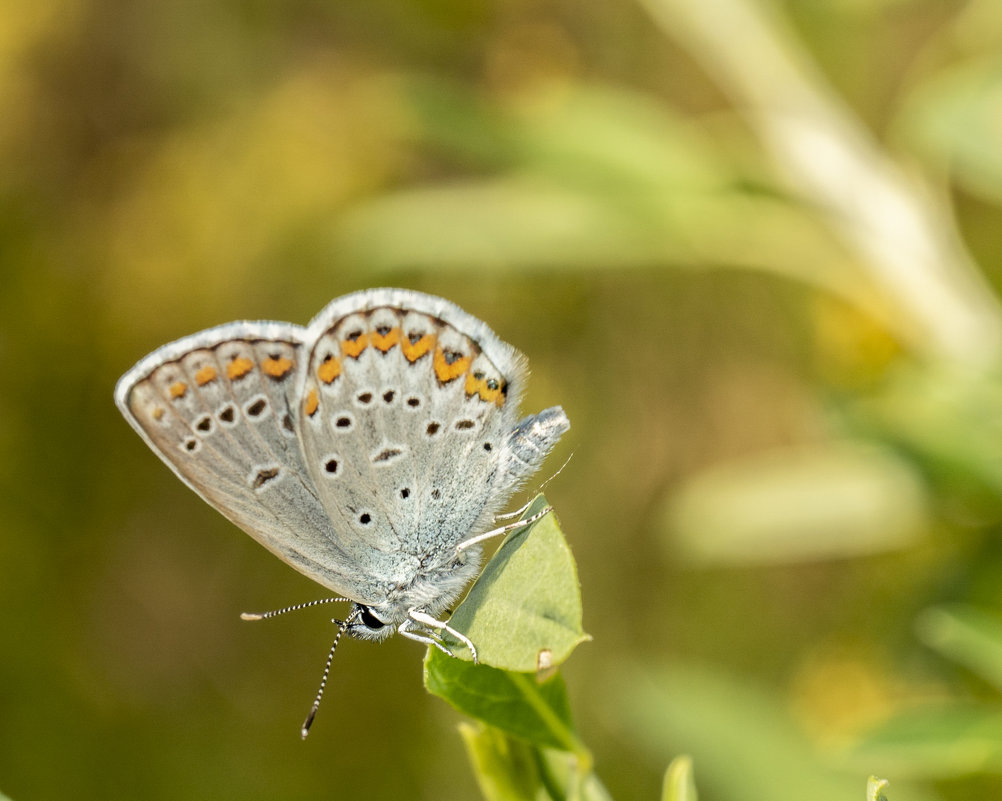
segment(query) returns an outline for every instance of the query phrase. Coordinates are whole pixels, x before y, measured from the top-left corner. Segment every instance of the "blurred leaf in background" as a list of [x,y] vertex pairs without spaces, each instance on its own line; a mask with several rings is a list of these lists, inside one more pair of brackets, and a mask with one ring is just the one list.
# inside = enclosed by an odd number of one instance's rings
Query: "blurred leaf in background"
[[678,547],[689,560],[724,563],[798,561],[863,555],[913,546],[929,529],[925,487],[909,462],[888,451],[869,444],[833,441],[811,448],[758,454],[701,472],[672,494],[664,516],[670,546]]
[[674,758],[666,770],[662,792],[662,801],[697,801],[698,797],[692,773],[692,761],[687,755]]

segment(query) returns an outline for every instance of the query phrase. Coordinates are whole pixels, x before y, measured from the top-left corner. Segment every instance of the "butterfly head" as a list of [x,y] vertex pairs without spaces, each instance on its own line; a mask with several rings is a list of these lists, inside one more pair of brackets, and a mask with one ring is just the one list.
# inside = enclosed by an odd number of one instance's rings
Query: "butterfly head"
[[396,621],[385,611],[369,605],[354,603],[351,612],[346,619],[347,623],[346,632],[354,638],[377,641],[385,640],[397,631]]

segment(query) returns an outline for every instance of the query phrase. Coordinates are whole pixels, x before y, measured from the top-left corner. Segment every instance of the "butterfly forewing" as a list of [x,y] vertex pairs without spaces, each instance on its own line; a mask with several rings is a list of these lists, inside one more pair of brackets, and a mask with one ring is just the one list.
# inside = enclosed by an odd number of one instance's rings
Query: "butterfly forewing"
[[[304,376],[300,432],[305,460],[322,502],[335,519],[342,546],[392,554],[401,572],[417,564],[455,556],[455,545],[487,519],[506,498],[496,496],[498,451],[514,423],[515,409],[509,398],[525,374],[518,356],[480,323],[443,300],[398,290],[369,292],[361,305],[357,296],[339,299],[322,312],[308,328],[314,340]],[[477,335],[486,340],[500,366],[489,357]]]

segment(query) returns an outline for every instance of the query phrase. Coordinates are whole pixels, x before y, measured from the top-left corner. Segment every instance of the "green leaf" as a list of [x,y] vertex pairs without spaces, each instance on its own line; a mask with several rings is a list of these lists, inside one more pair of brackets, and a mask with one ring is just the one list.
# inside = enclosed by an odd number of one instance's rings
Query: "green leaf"
[[674,665],[655,671],[624,668],[616,684],[620,696],[612,700],[625,713],[638,742],[654,758],[684,748],[700,766],[700,784],[717,799],[732,801],[842,801],[858,796],[858,780],[834,771],[814,752],[804,735],[787,716],[784,700],[754,686],[748,679],[729,675],[704,665]]
[[670,763],[664,777],[661,801],[698,801],[698,796],[693,778],[692,759],[687,756],[678,756]]
[[692,477],[673,493],[665,505],[663,520],[670,547],[692,561],[717,563],[782,562],[852,556],[912,546],[929,525],[924,488],[913,467],[889,449],[858,441],[833,441],[816,446],[778,450],[717,465]]
[[1002,417],[997,413],[1002,406],[1002,371],[997,365],[989,371],[962,371],[943,364],[932,367],[905,366],[890,373],[880,393],[859,399],[844,409],[848,416],[847,422],[864,437],[888,442],[915,461],[928,481],[939,494],[949,493],[963,499],[966,504],[982,506],[993,515],[1002,489]]
[[589,772],[590,759],[582,760],[577,756],[564,751],[536,747],[507,735],[495,728],[481,723],[477,725],[462,724],[460,729],[481,790],[487,801],[551,801],[556,798],[571,801],[612,801],[611,796],[594,774]]
[[879,764],[882,771],[914,778],[950,778],[988,772],[1002,773],[1002,710],[968,705],[951,705],[907,711],[887,721],[864,738],[853,750],[853,761],[860,764]]
[[928,609],[917,619],[916,626],[920,637],[931,648],[974,671],[997,688],[1002,690],[1002,621],[997,616],[970,606],[954,605],[949,607],[944,606]]
[[[581,629],[581,601],[576,566],[552,512],[530,525],[510,532],[449,622],[476,644],[481,664],[473,664],[458,642],[454,651],[465,658],[456,658],[430,646],[426,657],[424,678],[427,689],[462,712],[530,743],[574,752],[588,771],[591,758],[573,730],[565,685],[556,670],[577,644],[589,638]],[[546,510],[546,499],[539,495],[524,512],[523,521]]]
[[739,267],[806,281],[855,298],[857,293],[842,274],[848,263],[819,222],[797,206],[772,197],[732,191],[679,197],[670,193],[605,193],[561,184],[548,175],[518,173],[473,180],[458,180],[442,185],[408,188],[359,203],[339,218],[331,248],[371,270],[388,272],[417,268],[504,273],[545,268],[580,275],[583,270],[644,269],[668,265],[698,268]]
[[[590,638],[583,630],[580,588],[575,563],[554,514],[550,513],[532,525],[511,531],[450,619],[450,625],[465,634],[475,644],[481,664],[516,672],[548,670],[560,665],[578,644]],[[538,495],[523,516],[524,520],[546,508],[546,498]],[[468,658],[466,651],[458,643],[454,652]]]
[[874,776],[868,778],[867,787],[867,801],[888,801],[883,791],[889,784],[887,780],[880,779]]
[[690,114],[672,112],[661,99],[606,86],[570,83],[554,95],[544,92],[510,107],[484,104],[481,98],[437,80],[403,80],[385,84],[396,88],[399,106],[412,110],[402,135],[440,153],[458,168],[450,180],[414,185],[360,202],[340,216],[331,245],[342,259],[380,271],[427,269],[468,271],[571,270],[649,269],[656,266],[741,267],[792,277],[858,298],[858,288],[845,274],[853,266],[816,215],[772,186],[762,192],[760,170],[744,175],[744,158],[734,161],[731,137],[722,138],[716,124],[694,123]]
[[464,722],[459,728],[481,791],[486,801],[538,801],[549,798],[540,776],[537,756],[533,748],[525,743],[507,736],[495,728],[482,724],[475,726]]
[[998,147],[998,111],[1002,96],[1002,61],[993,48],[987,56],[969,59],[939,73],[935,78],[924,81],[911,99],[898,124],[908,138],[915,142],[929,155],[950,168],[961,184],[991,201],[1002,202],[1002,156]]
[[429,648],[425,663],[425,687],[432,693],[444,699],[461,712],[532,743],[573,751],[583,751],[572,726],[565,686],[561,676],[556,675],[540,683],[534,674],[507,672],[484,665],[478,665],[446,655],[434,648]]
[[672,111],[662,99],[631,92],[620,86],[578,83],[560,88],[559,97],[538,95],[539,103],[523,103],[514,109],[484,103],[481,97],[460,86],[435,78],[405,76],[395,82],[402,99],[415,115],[415,126],[408,132],[426,146],[470,165],[476,173],[505,167],[522,171],[536,169],[577,185],[608,184],[620,190],[626,184],[677,192],[687,190],[705,191],[725,186],[731,181],[733,166],[725,161],[709,136],[689,117]]

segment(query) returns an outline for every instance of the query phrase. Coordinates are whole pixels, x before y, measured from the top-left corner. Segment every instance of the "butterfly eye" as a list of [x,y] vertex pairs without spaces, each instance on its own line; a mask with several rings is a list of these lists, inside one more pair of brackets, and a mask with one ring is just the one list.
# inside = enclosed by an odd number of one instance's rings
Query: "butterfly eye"
[[368,607],[362,606],[361,609],[361,622],[368,628],[372,630],[378,630],[384,627],[385,624],[381,621],[372,613]]

